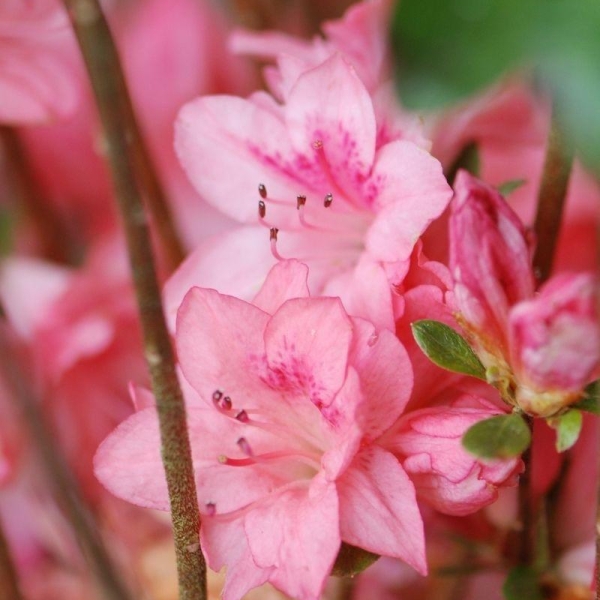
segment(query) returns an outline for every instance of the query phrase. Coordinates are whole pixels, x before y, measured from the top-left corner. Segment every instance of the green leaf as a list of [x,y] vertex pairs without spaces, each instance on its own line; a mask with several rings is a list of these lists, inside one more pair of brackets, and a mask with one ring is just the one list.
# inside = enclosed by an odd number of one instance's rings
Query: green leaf
[[585,389],[581,400],[572,405],[573,408],[592,413],[596,415],[600,415],[600,380],[596,380],[588,385]]
[[520,415],[514,413],[509,415],[499,415],[479,422],[469,428],[463,437],[462,442],[464,448],[475,456],[486,459],[495,458],[511,458],[521,454],[529,447],[531,440],[531,432],[527,424]]
[[340,549],[332,570],[332,575],[339,576],[353,576],[363,571],[377,560],[380,556],[358,547],[342,542]]
[[547,423],[556,430],[556,451],[562,452],[572,447],[576,442],[579,437],[582,428],[583,418],[581,410],[572,409],[559,416],[547,419]]
[[514,191],[521,187],[526,183],[526,179],[513,179],[515,180],[510,180],[503,183],[498,186],[497,185],[497,189],[502,196],[506,198],[509,195]]
[[453,329],[443,323],[432,320],[420,320],[411,324],[414,338],[421,349],[428,357],[435,364],[447,370],[472,376],[486,380],[485,370],[482,364],[465,339]]
[[532,72],[542,88],[551,92],[564,127],[588,165],[600,171],[600,121],[597,117],[597,100],[600,96],[600,1],[590,0],[398,0],[393,19],[393,36],[396,58],[398,87],[405,107],[417,109],[428,109],[456,102],[495,82],[506,73],[526,68]]
[[543,595],[538,575],[532,568],[524,566],[517,566],[510,571],[504,584],[502,589],[503,597],[507,600],[543,600]]

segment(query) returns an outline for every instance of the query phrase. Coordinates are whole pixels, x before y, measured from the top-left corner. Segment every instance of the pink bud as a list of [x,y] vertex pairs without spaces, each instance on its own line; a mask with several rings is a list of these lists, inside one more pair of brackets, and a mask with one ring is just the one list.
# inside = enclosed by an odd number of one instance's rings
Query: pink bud
[[455,283],[454,292],[456,304],[466,322],[467,328],[475,330],[480,341],[489,352],[499,348],[504,354],[507,344],[505,332],[510,306],[533,295],[534,283],[530,260],[530,254],[524,227],[516,215],[497,191],[462,170],[457,177],[450,226],[450,264]]
[[600,335],[597,310],[598,294],[598,281],[592,274],[562,274],[551,279],[535,298],[521,302],[511,310],[509,320],[509,335],[513,367],[520,381],[518,402],[526,410],[543,416],[553,414],[559,409],[577,399],[582,388],[597,376],[600,362]]

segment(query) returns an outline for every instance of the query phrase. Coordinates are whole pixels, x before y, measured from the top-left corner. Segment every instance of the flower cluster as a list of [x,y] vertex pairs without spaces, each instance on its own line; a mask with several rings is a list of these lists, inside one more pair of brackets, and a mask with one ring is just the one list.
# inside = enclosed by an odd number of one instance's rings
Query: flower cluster
[[[532,257],[537,243],[532,226],[550,120],[549,103],[517,79],[506,81],[460,107],[426,116],[405,109],[395,94],[387,33],[393,4],[387,0],[360,1],[310,39],[276,31],[230,30],[227,14],[205,0],[104,2],[147,147],[156,165],[156,187],[161,179],[187,258],[169,274],[154,214],[148,220],[156,242],[165,316],[176,352],[177,374],[184,395],[201,526],[200,547],[212,572],[212,588],[226,600],[280,593],[299,600],[318,600],[339,592],[329,575],[359,575],[351,598],[442,598],[449,585],[437,573],[468,568],[478,573],[464,580],[464,598],[476,600],[502,584],[499,574],[518,562],[513,551],[525,510],[544,506],[549,549],[543,583],[564,596],[591,590],[596,478],[599,424],[584,410],[600,412],[591,388],[600,375],[599,263],[591,241],[600,221],[600,185],[576,162],[572,170],[552,276],[540,284]],[[0,335],[13,348],[91,512],[136,597],[174,598],[175,572],[156,568],[171,551],[168,527],[151,509],[170,511],[155,398],[150,390],[129,272],[104,158],[106,150],[68,16],[56,0],[9,0],[0,7],[0,124],[6,169],[0,169],[0,192],[23,201],[10,252],[0,263],[0,297],[7,322]],[[91,597],[93,583],[31,450],[31,432],[14,409],[10,373],[0,372],[0,542],[6,537],[27,600]],[[516,423],[527,442],[513,447],[494,423]],[[480,159],[477,173],[455,168],[465,150],[476,148]],[[281,9],[300,32],[305,23],[293,8]],[[258,80],[255,58],[264,62],[264,88]],[[420,323],[430,327],[425,341],[415,333]],[[517,492],[525,468],[529,487]]]

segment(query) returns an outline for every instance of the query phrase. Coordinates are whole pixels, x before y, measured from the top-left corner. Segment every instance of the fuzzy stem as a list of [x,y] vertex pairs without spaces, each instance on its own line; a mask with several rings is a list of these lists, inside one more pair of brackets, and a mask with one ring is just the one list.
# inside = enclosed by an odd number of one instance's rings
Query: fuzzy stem
[[6,338],[6,332],[3,328],[0,332],[0,364],[3,371],[2,375],[20,409],[30,433],[30,442],[35,446],[57,503],[61,507],[76,535],[77,541],[104,592],[104,597],[108,600],[132,600],[111,560],[98,533],[98,529],[91,514],[86,508],[77,484],[74,480],[61,451],[55,442],[51,431],[39,408],[39,403],[28,383],[29,379],[22,371]]
[[557,242],[568,185],[573,163],[573,148],[564,137],[555,116],[553,115],[547,146],[542,178],[538,194],[537,211],[534,224],[537,243],[533,259],[533,267],[537,282],[541,284],[550,276]]
[[[101,61],[106,70],[103,75],[107,81],[92,83],[94,88],[99,83],[104,91],[109,89],[113,95],[111,99],[111,111],[120,112],[124,128],[123,135],[126,139],[127,150],[132,160],[135,175],[139,182],[152,224],[156,230],[169,273],[175,270],[184,259],[186,253],[179,237],[167,199],[148,148],[144,141],[114,42],[103,14],[96,8],[97,2],[90,0],[63,0],[65,4],[78,12],[72,13],[82,16],[77,22],[72,22],[81,47],[84,43],[81,36],[85,37],[88,56],[94,56],[96,60]],[[93,35],[92,39],[86,38]]]
[[5,600],[24,600],[22,595],[19,589],[17,576],[11,556],[9,548],[2,525],[0,522],[0,588],[3,592]]
[[73,264],[77,255],[78,245],[72,234],[60,217],[43,198],[32,173],[26,153],[16,130],[7,126],[0,126],[0,143],[2,147],[6,166],[6,177],[12,202],[11,209],[15,210],[22,209],[26,216],[33,226],[37,237],[41,245],[40,250],[42,256],[55,262]]
[[107,24],[97,0],[64,0],[70,14],[95,93],[107,144],[107,158],[111,169],[116,195],[124,225],[143,334],[145,351],[156,399],[160,428],[163,460],[169,493],[178,571],[180,600],[202,600],[206,598],[206,567],[199,543],[200,520],[184,403],[176,372],[173,352],[164,317],[151,247],[147,222],[129,150],[131,122],[120,97],[124,91],[114,75],[118,65],[118,56]]

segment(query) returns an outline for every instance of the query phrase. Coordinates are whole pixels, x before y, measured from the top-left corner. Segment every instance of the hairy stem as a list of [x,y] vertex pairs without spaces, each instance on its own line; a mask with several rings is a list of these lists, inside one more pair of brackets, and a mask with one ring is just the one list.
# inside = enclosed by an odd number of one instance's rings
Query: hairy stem
[[104,90],[110,89],[112,111],[118,111],[122,116],[123,135],[126,139],[127,150],[132,160],[135,175],[139,182],[152,223],[158,235],[162,252],[170,273],[185,259],[185,251],[177,231],[171,210],[151,156],[140,129],[115,45],[105,18],[96,8],[97,2],[90,0],[63,0],[66,5],[73,8],[80,17],[77,23],[73,22],[81,46],[81,36],[94,36],[87,41],[89,57],[93,45],[93,54],[103,65],[106,82],[92,82],[94,88],[99,83]]
[[91,514],[86,508],[79,490],[60,449],[55,442],[49,427],[39,409],[40,404],[28,384],[29,379],[22,371],[6,338],[6,333],[3,328],[0,332],[0,364],[3,371],[3,376],[23,415],[24,421],[30,432],[30,440],[35,446],[57,503],[62,509],[74,531],[78,542],[103,591],[106,600],[131,600],[130,595],[112,563],[99,535],[97,527]]
[[537,211],[534,226],[537,242],[533,260],[534,271],[538,284],[542,283],[550,276],[557,242],[567,190],[573,162],[573,148],[566,140],[555,117],[553,117],[547,145],[542,177],[538,195]]
[[0,144],[3,150],[4,160],[6,167],[6,178],[8,182],[11,199],[11,209],[23,211],[26,217],[33,227],[37,238],[40,244],[40,251],[43,257],[56,262],[72,264],[77,254],[77,244],[72,235],[61,219],[43,198],[30,168],[26,154],[16,129],[6,126],[0,126]]
[[108,27],[97,0],[64,0],[70,14],[95,93],[107,144],[107,158],[110,165],[118,203],[124,225],[143,334],[146,359],[148,363],[159,416],[163,460],[169,493],[178,571],[180,600],[200,600],[206,598],[206,567],[199,543],[200,521],[184,403],[176,372],[173,352],[163,313],[161,298],[151,247],[148,226],[129,148],[130,115],[123,107],[121,78],[114,73],[119,60]]
[[1,522],[0,522],[0,589],[5,595],[1,596],[7,600],[24,600],[22,595],[19,589],[17,575],[13,564],[8,545]]

